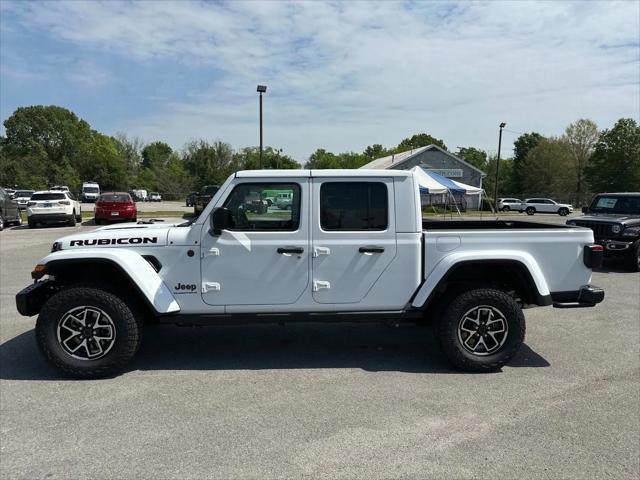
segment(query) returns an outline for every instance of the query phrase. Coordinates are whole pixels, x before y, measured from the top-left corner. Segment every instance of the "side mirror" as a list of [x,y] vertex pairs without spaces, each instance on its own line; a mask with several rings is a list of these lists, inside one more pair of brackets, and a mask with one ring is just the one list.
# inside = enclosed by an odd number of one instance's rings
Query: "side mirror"
[[220,207],[213,210],[210,216],[210,232],[214,235],[221,235],[222,231],[228,228],[233,225],[233,218],[231,213],[228,209],[223,207]]
[[583,206],[581,210],[583,214],[588,214],[589,212],[589,207],[587,206]]

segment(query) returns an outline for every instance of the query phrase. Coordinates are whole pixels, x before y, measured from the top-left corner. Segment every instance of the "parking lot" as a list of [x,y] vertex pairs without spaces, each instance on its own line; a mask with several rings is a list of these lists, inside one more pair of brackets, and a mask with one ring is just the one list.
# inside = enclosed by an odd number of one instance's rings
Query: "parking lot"
[[[499,373],[472,375],[452,370],[440,354],[428,328],[334,325],[249,326],[194,329],[166,326],[147,329],[141,349],[126,373],[110,380],[78,381],[62,379],[37,353],[33,331],[35,318],[22,318],[15,310],[14,295],[30,282],[30,271],[56,238],[93,225],[71,227],[13,228],[0,233],[0,464],[3,478],[281,478],[636,478],[640,467],[640,274],[627,272],[614,262],[594,273],[593,283],[606,289],[606,301],[595,308],[562,310],[550,308],[527,309],[527,342],[517,357]],[[567,217],[535,216],[521,218],[565,223]],[[170,202],[149,204],[156,210]]]

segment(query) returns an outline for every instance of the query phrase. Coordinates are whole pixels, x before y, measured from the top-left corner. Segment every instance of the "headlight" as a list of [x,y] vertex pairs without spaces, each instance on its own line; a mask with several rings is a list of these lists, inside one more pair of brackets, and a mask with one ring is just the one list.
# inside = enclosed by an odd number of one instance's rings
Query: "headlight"
[[640,227],[632,227],[625,229],[623,233],[622,232],[622,236],[633,237],[640,236]]
[[612,228],[612,232],[616,234],[621,232],[621,226],[619,225],[613,225]]
[[52,246],[51,253],[62,250],[62,243],[60,242],[54,242]]

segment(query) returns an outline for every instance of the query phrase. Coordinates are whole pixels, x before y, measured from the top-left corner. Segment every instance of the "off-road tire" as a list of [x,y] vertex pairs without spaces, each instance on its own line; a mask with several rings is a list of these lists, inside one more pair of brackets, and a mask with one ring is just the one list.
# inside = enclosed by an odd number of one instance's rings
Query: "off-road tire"
[[558,214],[561,216],[567,216],[569,214],[569,210],[566,208],[561,208],[558,210]]
[[[499,290],[488,288],[480,288],[462,292],[452,298],[448,303],[434,323],[434,333],[442,350],[449,361],[459,369],[470,372],[491,372],[499,369],[507,363],[518,351],[524,340],[525,334],[525,319],[520,305],[508,294]],[[458,334],[458,330],[462,317],[471,309],[480,306],[486,306],[495,307],[503,313],[508,326],[508,331],[503,345],[490,355],[480,356],[470,352],[464,348]]]
[[533,207],[527,207],[525,211],[527,215],[534,215],[536,213],[536,209]]
[[[109,377],[121,371],[128,363],[138,350],[141,338],[142,318],[118,296],[97,286],[91,287],[71,286],[57,293],[46,302],[39,315],[36,325],[36,338],[39,349],[51,364],[66,375],[77,378],[88,379]],[[111,348],[104,356],[94,360],[81,360],[73,357],[63,349],[58,339],[57,329],[65,314],[74,308],[81,306],[88,306],[98,308],[108,314],[115,327],[115,339]]]

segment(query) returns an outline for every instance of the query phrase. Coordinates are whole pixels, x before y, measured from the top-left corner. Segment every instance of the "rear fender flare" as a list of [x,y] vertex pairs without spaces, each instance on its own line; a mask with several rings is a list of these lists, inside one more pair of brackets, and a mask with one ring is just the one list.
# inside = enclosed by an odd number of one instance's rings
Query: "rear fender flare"
[[156,314],[163,314],[176,313],[180,311],[179,305],[175,298],[160,276],[146,259],[136,252],[122,248],[116,251],[104,249],[83,249],[81,250],[65,250],[52,253],[41,260],[40,263],[45,264],[48,271],[63,268],[65,264],[100,263],[106,263],[116,268],[129,279]]
[[500,251],[464,252],[454,253],[441,259],[428,275],[412,301],[412,307],[421,308],[426,305],[433,292],[436,292],[441,283],[446,281],[448,274],[461,265],[472,263],[481,263],[486,265],[494,262],[498,263],[511,262],[518,263],[526,269],[537,290],[537,298],[550,298],[549,288],[543,273],[534,257],[526,252],[501,250]]

